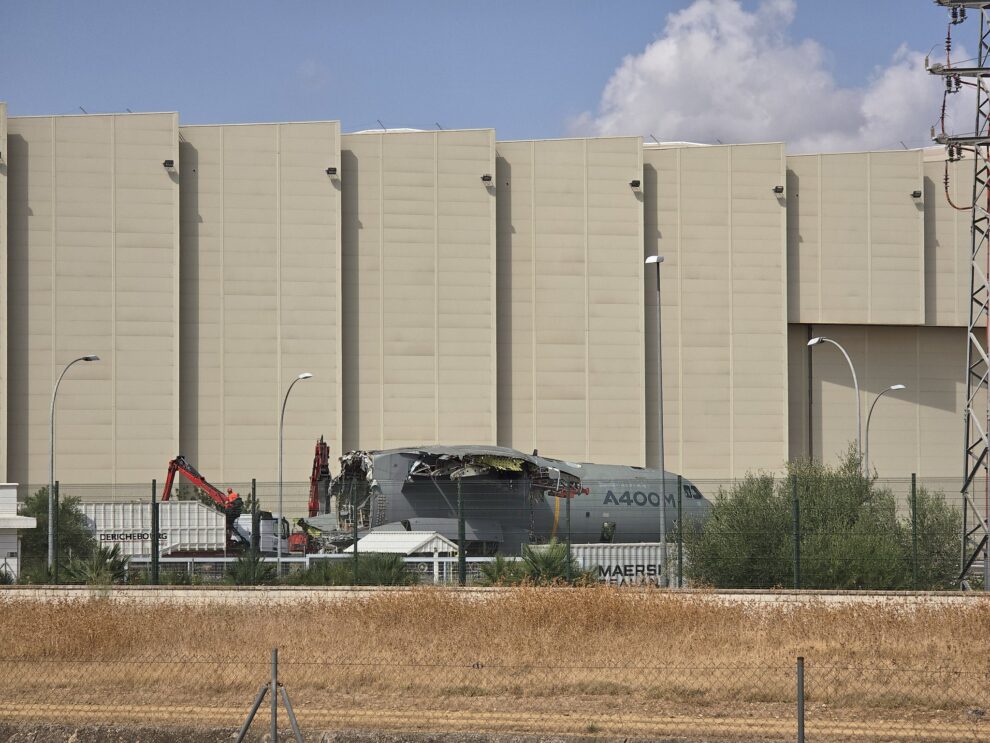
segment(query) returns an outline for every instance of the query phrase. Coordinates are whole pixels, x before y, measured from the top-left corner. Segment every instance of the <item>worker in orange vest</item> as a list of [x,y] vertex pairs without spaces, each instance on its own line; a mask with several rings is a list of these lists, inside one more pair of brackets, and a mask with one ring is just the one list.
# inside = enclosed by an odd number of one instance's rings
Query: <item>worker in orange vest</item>
[[228,486],[226,493],[224,504],[229,519],[233,521],[239,517],[243,511],[243,502],[239,494]]

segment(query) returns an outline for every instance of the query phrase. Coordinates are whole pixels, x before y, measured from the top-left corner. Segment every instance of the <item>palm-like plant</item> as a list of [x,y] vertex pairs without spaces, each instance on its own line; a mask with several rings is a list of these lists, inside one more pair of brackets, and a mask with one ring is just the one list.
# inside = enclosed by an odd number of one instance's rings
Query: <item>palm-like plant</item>
[[528,545],[523,546],[522,557],[525,575],[531,582],[544,585],[572,581],[581,578],[583,574],[579,564],[573,557],[570,561],[570,570],[568,570],[568,551],[566,543],[553,539],[546,545],[538,548]]
[[407,585],[412,585],[418,582],[418,577],[406,571],[404,556],[399,554],[385,553],[370,553],[359,556],[358,583],[364,585],[398,586]]
[[284,582],[291,585],[318,586],[344,586],[353,584],[353,568],[350,560],[335,560],[326,559],[312,562],[309,568],[292,572],[284,578]]
[[98,547],[89,556],[82,558],[72,558],[66,567],[66,575],[68,582],[92,585],[106,585],[125,581],[127,577],[129,557],[121,555],[119,544],[112,548]]
[[257,551],[250,550],[241,554],[236,561],[229,566],[226,573],[225,582],[237,585],[262,585],[274,581],[276,570],[275,566],[264,561],[261,555]]
[[502,555],[496,555],[493,561],[481,564],[479,584],[485,586],[517,585],[523,581],[525,576],[525,565],[515,560],[510,560]]

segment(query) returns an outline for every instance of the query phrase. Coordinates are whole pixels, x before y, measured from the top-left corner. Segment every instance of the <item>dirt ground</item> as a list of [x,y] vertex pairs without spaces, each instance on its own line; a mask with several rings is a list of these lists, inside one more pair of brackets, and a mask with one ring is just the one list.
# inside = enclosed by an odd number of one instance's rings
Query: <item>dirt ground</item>
[[[793,704],[752,704],[707,706],[634,704],[609,707],[600,699],[582,697],[569,699],[517,700],[510,705],[503,699],[462,699],[445,703],[425,698],[408,698],[400,704],[386,700],[361,699],[337,700],[337,704],[293,705],[306,740],[466,740],[469,733],[484,732],[480,740],[542,740],[559,735],[599,739],[705,741],[791,741],[796,735],[796,718]],[[248,705],[167,704],[115,705],[111,708],[101,704],[4,704],[0,726],[0,739],[20,741],[62,740],[83,743],[92,740],[123,740],[162,743],[171,740],[227,740],[247,714]],[[822,705],[809,705],[805,727],[810,740],[847,741],[985,741],[990,739],[990,726],[984,718],[965,711],[934,710],[907,712],[829,710]],[[259,740],[269,726],[267,701],[253,723],[251,740]],[[42,720],[78,720],[80,727],[52,726]],[[284,708],[280,708],[280,723],[287,724]]]
[[[46,724],[33,724],[12,725],[0,723],[0,740],[9,743],[214,743],[231,739],[237,734],[234,728],[197,729],[177,727],[163,728],[136,725],[132,726],[73,726]],[[575,739],[569,736],[420,733],[371,732],[351,730],[317,733],[303,733],[306,743],[568,743]],[[590,743],[647,743],[647,739],[597,737],[589,736],[581,739]],[[246,739],[249,743],[261,743],[268,740],[267,732],[252,730]],[[682,738],[674,739],[651,739],[650,743],[693,743]],[[280,740],[293,741],[290,729],[279,729]],[[758,743],[758,739],[753,738],[739,743]],[[695,743],[704,743],[700,738]]]
[[[554,734],[525,734],[373,731],[344,729],[330,731],[302,730],[305,743],[568,743],[578,740],[584,743],[710,743],[714,741],[740,743],[764,743],[783,739],[775,735],[768,738],[754,730],[740,730],[731,737],[682,735],[637,737],[611,735],[602,733]],[[204,728],[140,724],[90,725],[78,726],[41,723],[0,724],[0,740],[9,743],[214,743],[232,740],[238,730],[233,727]],[[828,730],[808,731],[809,740],[845,741],[862,740],[896,741],[901,740],[986,740],[982,738],[915,737],[907,738],[890,737],[885,734],[854,735],[850,737],[834,737]],[[249,743],[269,743],[268,724],[256,724],[245,739]],[[292,741],[292,730],[280,726],[279,740]],[[792,731],[788,740],[794,739]]]

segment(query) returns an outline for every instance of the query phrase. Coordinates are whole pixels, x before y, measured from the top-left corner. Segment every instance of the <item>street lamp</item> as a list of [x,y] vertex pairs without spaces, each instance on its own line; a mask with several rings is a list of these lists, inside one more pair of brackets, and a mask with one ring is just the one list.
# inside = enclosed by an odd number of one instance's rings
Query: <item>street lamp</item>
[[847,352],[838,342],[826,337],[821,336],[810,339],[807,344],[810,347],[824,343],[829,343],[838,348],[845,358],[852,374],[856,398],[856,413],[857,425],[856,429],[857,455],[861,470],[863,462],[861,413],[859,388],[857,379],[855,369]]
[[50,411],[49,462],[48,520],[48,556],[47,563],[49,572],[51,572],[54,564],[55,554],[55,540],[54,523],[55,519],[54,470],[54,436],[55,406],[58,389],[63,378],[69,369],[79,361],[90,362],[99,360],[98,355],[86,355],[75,359],[65,366],[57,380],[53,391]]
[[661,511],[660,522],[660,554],[663,573],[662,581],[665,586],[668,581],[667,538],[666,529],[666,489],[664,439],[663,373],[662,368],[662,341],[660,265],[664,260],[663,256],[655,255],[646,258],[645,265],[653,264],[656,268],[656,275],[657,309],[656,313],[657,327],[657,389],[658,411],[658,455],[661,480],[660,507]]
[[275,525],[274,535],[277,547],[277,575],[281,577],[281,566],[282,548],[281,527],[283,516],[283,434],[285,409],[289,395],[297,382],[312,378],[313,374],[305,372],[298,375],[289,386],[283,399],[279,427],[278,475],[278,513]]
[[887,388],[877,395],[872,404],[868,413],[865,432],[865,444],[864,465],[867,477],[870,475],[869,462],[869,439],[870,423],[874,408],[881,397],[890,392],[906,389],[906,386],[902,384],[896,384]]

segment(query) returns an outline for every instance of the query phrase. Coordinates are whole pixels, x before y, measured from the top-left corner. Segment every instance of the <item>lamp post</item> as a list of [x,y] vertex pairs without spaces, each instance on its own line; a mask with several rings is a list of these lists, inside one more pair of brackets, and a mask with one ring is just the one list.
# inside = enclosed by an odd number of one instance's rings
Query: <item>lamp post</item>
[[877,395],[870,407],[868,414],[865,431],[865,443],[864,466],[868,478],[870,474],[869,463],[869,439],[870,423],[874,408],[881,397],[890,392],[906,389],[906,386],[902,384],[896,384],[887,388]]
[[824,343],[828,343],[833,345],[838,348],[845,358],[852,374],[856,398],[856,431],[857,453],[861,471],[863,467],[862,428],[859,387],[855,369],[847,352],[839,343],[829,338],[822,336],[811,338],[811,340],[806,344],[810,347]]
[[53,569],[55,550],[55,540],[54,523],[55,519],[54,484],[55,480],[54,473],[54,436],[55,406],[58,389],[61,382],[68,370],[79,361],[90,362],[99,360],[98,355],[86,355],[75,359],[65,366],[57,380],[53,390],[50,412],[49,449],[49,480],[48,503],[48,554],[47,563],[49,571]]
[[667,585],[669,577],[668,570],[666,520],[666,488],[664,438],[663,372],[662,371],[662,341],[660,265],[664,260],[663,256],[655,255],[646,258],[645,263],[656,265],[656,275],[657,309],[656,313],[657,327],[657,389],[658,411],[658,453],[659,467],[661,472],[660,515],[660,554],[663,573],[662,584]]
[[283,516],[283,435],[285,410],[288,398],[295,384],[300,381],[312,378],[313,374],[305,372],[298,375],[289,386],[284,396],[281,411],[279,427],[278,458],[278,511],[274,535],[277,547],[277,576],[281,576],[282,541],[281,534],[281,528]]

